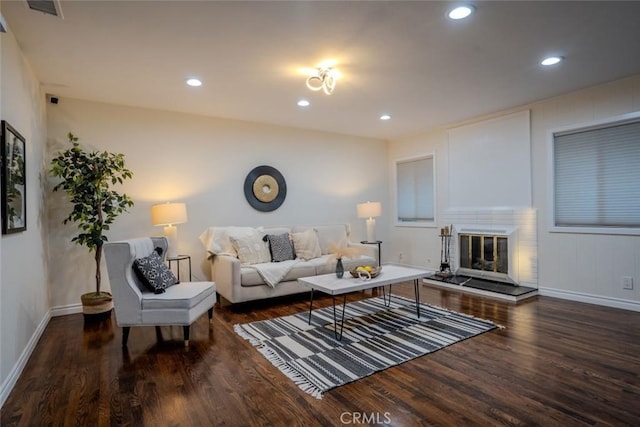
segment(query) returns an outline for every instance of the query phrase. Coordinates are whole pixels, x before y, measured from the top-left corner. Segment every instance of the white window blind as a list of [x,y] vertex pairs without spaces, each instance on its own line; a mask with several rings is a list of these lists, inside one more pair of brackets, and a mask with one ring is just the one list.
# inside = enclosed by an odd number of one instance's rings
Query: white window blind
[[434,182],[433,157],[427,157],[423,158],[396,162],[397,180],[397,219],[399,223],[416,222],[428,222],[434,220]]
[[603,125],[599,127],[554,134],[554,175],[555,225],[559,227],[594,227],[635,228],[640,227],[640,119],[633,121]]

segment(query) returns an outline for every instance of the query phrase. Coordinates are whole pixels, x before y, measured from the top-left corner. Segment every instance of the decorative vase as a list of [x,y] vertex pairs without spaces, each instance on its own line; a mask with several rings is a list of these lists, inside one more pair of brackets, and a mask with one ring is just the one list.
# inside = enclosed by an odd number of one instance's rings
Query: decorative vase
[[337,260],[335,272],[336,272],[336,277],[338,278],[342,278],[344,274],[344,269],[343,265],[342,260],[343,259],[339,258]]

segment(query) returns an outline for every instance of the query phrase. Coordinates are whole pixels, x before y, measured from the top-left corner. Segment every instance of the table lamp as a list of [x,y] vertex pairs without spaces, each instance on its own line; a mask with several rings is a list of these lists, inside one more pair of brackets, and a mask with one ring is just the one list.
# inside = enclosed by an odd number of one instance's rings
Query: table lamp
[[375,235],[375,218],[381,215],[381,202],[365,202],[357,205],[357,216],[360,218],[369,218],[366,220],[367,236],[367,241],[372,242],[376,242]]
[[174,257],[178,255],[177,250],[178,245],[177,236],[177,227],[174,225],[187,222],[187,216],[186,205],[183,203],[165,203],[152,206],[151,212],[152,220],[152,224],[155,226],[164,226],[164,234],[168,241],[168,246],[167,257]]

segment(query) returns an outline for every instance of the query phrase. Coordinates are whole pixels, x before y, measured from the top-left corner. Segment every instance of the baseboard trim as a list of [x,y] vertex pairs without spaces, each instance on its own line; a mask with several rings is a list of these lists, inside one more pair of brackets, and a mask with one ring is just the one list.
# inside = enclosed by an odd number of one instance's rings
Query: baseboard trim
[[0,408],[2,408],[6,400],[9,396],[34,350],[39,340],[47,326],[51,318],[51,314],[49,310],[44,316],[31,337],[19,358],[7,377],[0,387]]
[[81,302],[80,303],[72,304],[64,306],[53,307],[50,309],[51,317],[55,317],[59,316],[82,313],[83,311]]
[[587,303],[605,306],[615,308],[633,311],[640,312],[640,302],[610,297],[582,293],[552,288],[541,287],[538,289],[539,295],[552,297]]

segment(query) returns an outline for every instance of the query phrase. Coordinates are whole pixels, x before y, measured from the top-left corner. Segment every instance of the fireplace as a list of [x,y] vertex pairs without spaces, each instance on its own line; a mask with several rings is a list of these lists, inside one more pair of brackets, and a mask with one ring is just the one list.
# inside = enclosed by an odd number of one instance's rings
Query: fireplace
[[488,279],[518,285],[517,252],[517,227],[498,226],[462,225],[455,225],[453,240],[457,246],[456,257],[454,267],[457,275],[461,275]]

